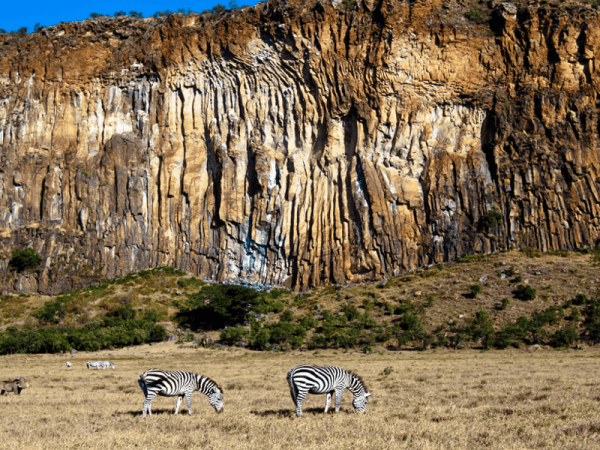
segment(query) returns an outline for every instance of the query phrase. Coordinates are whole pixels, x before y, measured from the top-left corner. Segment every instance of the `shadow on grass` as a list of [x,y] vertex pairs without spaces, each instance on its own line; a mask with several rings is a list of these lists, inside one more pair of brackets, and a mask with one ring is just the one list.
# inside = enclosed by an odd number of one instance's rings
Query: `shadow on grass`
[[[171,414],[175,413],[173,409],[153,409],[152,411],[152,415]],[[139,416],[143,416],[143,412],[140,410],[136,411],[120,412],[119,414],[123,415],[127,415],[135,417]],[[186,410],[184,415],[188,415]],[[181,410],[180,412],[180,416],[182,414]],[[148,414],[147,417],[149,417]]]
[[[296,417],[295,410],[285,409],[281,409],[279,410],[269,410],[261,411],[253,410],[249,413],[262,417],[281,417],[292,418]],[[303,415],[324,415],[324,408],[309,408],[303,410]],[[327,414],[334,414],[334,409],[331,409]],[[343,414],[344,412],[342,409],[339,414]]]

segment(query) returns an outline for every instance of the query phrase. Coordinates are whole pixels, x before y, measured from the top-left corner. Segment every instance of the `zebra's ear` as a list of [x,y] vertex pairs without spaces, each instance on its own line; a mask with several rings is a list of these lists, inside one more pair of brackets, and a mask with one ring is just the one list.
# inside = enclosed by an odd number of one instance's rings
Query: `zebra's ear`
[[373,395],[370,393],[366,393],[365,395],[365,399],[367,397],[369,397]]

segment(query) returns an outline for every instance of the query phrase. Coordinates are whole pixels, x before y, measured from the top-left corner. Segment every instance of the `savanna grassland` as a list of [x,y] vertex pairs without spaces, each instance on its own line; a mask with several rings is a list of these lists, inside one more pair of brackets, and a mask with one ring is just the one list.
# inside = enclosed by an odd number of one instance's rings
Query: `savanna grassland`
[[[397,351],[367,354],[355,350],[273,353],[228,349],[178,348],[173,342],[153,345],[145,345],[126,349],[69,355],[12,355],[0,357],[0,380],[26,375],[30,386],[19,395],[7,394],[0,398],[0,447],[14,449],[178,448],[183,449],[374,449],[382,448],[409,449],[550,449],[600,449],[600,384],[598,364],[600,353],[595,346],[580,350],[492,350],[485,352],[475,350]],[[325,396],[309,396],[303,405],[305,414],[302,419],[296,419],[286,380],[287,370],[300,363],[334,365],[354,370],[362,376],[373,395],[365,415],[353,413],[349,391],[344,394],[340,413],[323,415]],[[141,415],[143,395],[137,383],[139,374],[151,367],[186,370],[210,376],[224,387],[224,413],[216,414],[203,394],[194,394],[193,415],[188,417],[185,401],[178,416],[173,415],[176,398],[157,397],[152,404],[154,416],[144,419]],[[89,359],[108,359],[116,363],[116,369],[103,371],[87,370],[84,363]],[[65,361],[72,360],[73,367],[67,370]]]

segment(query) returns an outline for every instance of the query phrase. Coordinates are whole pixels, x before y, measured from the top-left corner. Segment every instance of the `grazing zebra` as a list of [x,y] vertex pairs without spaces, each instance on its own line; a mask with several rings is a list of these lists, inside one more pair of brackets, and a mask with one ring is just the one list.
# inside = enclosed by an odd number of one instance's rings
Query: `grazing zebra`
[[139,376],[138,382],[145,395],[145,400],[143,406],[143,416],[146,417],[146,410],[151,417],[151,402],[157,395],[166,396],[178,396],[175,414],[178,413],[183,398],[185,395],[189,414],[192,414],[191,406],[193,392],[197,390],[205,394],[209,397],[209,403],[218,413],[223,411],[223,391],[214,381],[204,376],[183,371],[167,371],[156,369],[150,369]]
[[72,363],[68,361],[67,360],[66,365],[68,369],[72,367]]
[[338,414],[343,393],[346,388],[354,394],[353,405],[356,412],[362,413],[366,411],[368,397],[373,394],[367,392],[367,388],[361,378],[352,372],[336,367],[323,367],[303,365],[299,365],[290,370],[287,376],[287,380],[289,385],[292,398],[296,406],[296,413],[298,417],[302,417],[301,405],[307,394],[327,394],[325,413],[327,413],[333,393],[336,401],[335,412]]
[[88,361],[87,363],[87,367],[88,369],[95,368],[98,370],[102,369],[105,370],[109,368],[115,369],[115,365],[111,362],[107,361]]

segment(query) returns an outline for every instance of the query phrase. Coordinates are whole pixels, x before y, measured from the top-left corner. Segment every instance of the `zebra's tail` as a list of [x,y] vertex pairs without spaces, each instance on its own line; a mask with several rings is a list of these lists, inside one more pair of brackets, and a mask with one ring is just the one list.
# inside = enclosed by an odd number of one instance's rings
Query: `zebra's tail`
[[287,380],[289,385],[290,391],[291,396],[294,403],[297,407],[297,391],[295,383],[293,379],[292,369],[287,375]]

